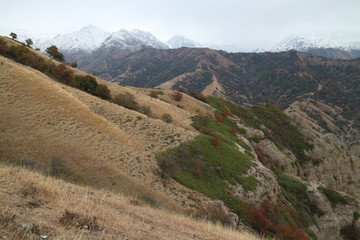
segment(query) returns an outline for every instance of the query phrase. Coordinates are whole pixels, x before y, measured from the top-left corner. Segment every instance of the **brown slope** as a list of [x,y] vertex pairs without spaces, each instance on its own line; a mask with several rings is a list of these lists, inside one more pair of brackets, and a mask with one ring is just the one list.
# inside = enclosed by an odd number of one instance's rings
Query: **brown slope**
[[[139,200],[126,198],[121,195],[99,190],[90,189],[71,184],[35,173],[27,170],[12,166],[0,165],[0,224],[0,235],[4,239],[121,239],[205,239],[228,239],[251,240],[259,239],[247,233],[242,233],[211,224],[194,220],[171,212],[151,208]],[[28,226],[32,223],[32,230],[28,230],[23,226]],[[66,211],[71,214],[65,215]]]
[[2,57],[0,61],[1,99],[0,110],[2,117],[0,121],[1,131],[0,153],[2,158],[17,161],[28,156],[39,162],[42,170],[50,169],[52,158],[59,158],[63,160],[72,177],[81,182],[88,185],[107,188],[117,191],[133,194],[150,192],[150,188],[155,189],[164,189],[155,173],[158,168],[154,156],[157,152],[176,145],[180,142],[191,139],[196,134],[127,109],[58,83],[41,73]]

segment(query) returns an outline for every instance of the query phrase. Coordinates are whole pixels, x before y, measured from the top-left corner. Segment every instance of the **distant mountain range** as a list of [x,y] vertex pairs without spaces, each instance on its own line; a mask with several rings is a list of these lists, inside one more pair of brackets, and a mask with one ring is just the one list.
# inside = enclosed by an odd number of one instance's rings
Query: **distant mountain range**
[[[30,37],[35,42],[34,46],[41,49],[43,52],[49,45],[56,45],[60,50],[66,54],[82,51],[83,52],[91,52],[100,47],[115,47],[120,48],[123,50],[138,50],[146,47],[150,47],[160,49],[167,49],[187,47],[190,48],[207,48],[220,49],[220,47],[214,44],[208,43],[200,43],[180,35],[177,35],[173,37],[166,42],[163,42],[158,39],[152,34],[148,32],[136,29],[130,31],[123,29],[116,32],[108,32],[102,29],[92,25],[84,27],[77,31],[66,34],[59,34],[51,39],[46,39],[34,36],[25,30],[19,29],[12,30],[16,32],[20,41],[24,41]],[[0,28],[0,34],[7,36],[12,32],[9,28]]]
[[[67,56],[69,60],[76,60],[81,62],[81,58],[85,55],[104,47],[119,51],[124,51],[131,52],[150,47],[158,49],[173,49],[185,47],[190,48],[207,48],[232,52],[238,52],[234,49],[239,49],[241,46],[234,46],[218,45],[210,43],[201,43],[180,35],[176,35],[164,43],[158,39],[151,33],[137,29],[129,31],[124,29],[111,33],[92,25],[89,25],[77,31],[66,34],[60,34],[51,39],[46,39],[34,36],[25,30],[16,29],[12,30],[18,34],[18,40],[23,41],[31,35],[34,42],[34,47],[40,48],[43,52],[49,45],[55,45]],[[318,32],[312,33],[292,34],[277,44],[256,49],[251,52],[279,52],[293,50],[301,52],[308,52],[313,54],[330,58],[345,59],[351,59],[360,57],[360,34],[344,32],[328,33],[330,32]],[[0,28],[0,34],[8,36],[11,31],[9,28]]]
[[313,54],[330,58],[347,59],[351,59],[355,58],[360,57],[360,34],[340,33],[333,34],[327,33],[309,34],[303,33],[305,34],[293,34],[287,37],[279,43],[275,45],[268,47],[258,49],[254,52],[280,52],[284,51],[295,50],[301,52],[308,52]]

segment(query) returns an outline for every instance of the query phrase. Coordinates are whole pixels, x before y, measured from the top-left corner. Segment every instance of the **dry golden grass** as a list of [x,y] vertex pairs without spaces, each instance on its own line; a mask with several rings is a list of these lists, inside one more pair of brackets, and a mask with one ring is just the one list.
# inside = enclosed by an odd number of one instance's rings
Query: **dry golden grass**
[[[159,170],[154,157],[156,153],[193,138],[197,133],[186,129],[192,129],[190,117],[200,109],[205,116],[213,111],[207,105],[186,95],[180,104],[184,104],[183,109],[178,108],[169,98],[169,103],[149,97],[146,91],[128,87],[124,87],[98,79],[100,83],[106,84],[114,94],[126,92],[132,93],[140,105],[150,106],[153,113],[158,118],[165,113],[171,114],[174,121],[170,124],[121,107],[60,83],[37,71],[0,56],[0,159],[8,159],[13,163],[21,163],[21,159],[25,157],[39,164],[39,170],[46,174],[51,167],[52,159],[62,159],[72,181],[92,187],[92,190],[64,183],[16,168],[8,167],[0,167],[0,227],[4,220],[9,226],[6,234],[16,239],[31,239],[31,234],[18,226],[21,221],[32,221],[44,234],[56,232],[56,239],[69,239],[68,236],[75,236],[75,239],[124,239],[125,235],[130,239],[183,239],[192,237],[191,231],[206,235],[209,230],[209,237],[198,239],[224,239],[222,235],[239,234],[203,223],[199,231],[193,227],[197,224],[180,216],[170,216],[168,212],[160,211],[135,205],[140,201],[132,199],[133,205],[129,204],[129,199],[116,195],[117,193],[151,199],[164,208],[179,212],[183,211],[183,207],[196,206],[196,202],[205,202],[209,199],[196,192],[186,188],[172,180],[163,181],[158,173]],[[63,227],[59,222],[66,210],[78,215],[79,221],[95,215],[99,226],[104,227],[107,231],[94,231],[91,236],[83,230],[71,226],[74,222],[68,219]],[[100,192],[93,189],[105,189],[112,193]],[[60,64],[54,60],[42,56],[45,60]],[[74,68],[75,74],[86,74]],[[108,196],[117,196],[113,202]],[[170,91],[164,97],[170,97]]]
[[[193,239],[259,239],[247,233],[243,233],[205,222],[199,221],[164,210],[151,208],[138,199],[130,199],[118,194],[74,185],[21,168],[2,164],[0,168],[0,227],[0,235],[8,239],[40,239],[40,235],[46,236],[50,239]],[[28,231],[21,226],[21,222],[31,222],[34,226],[34,230]]]
[[[29,156],[40,164],[40,168],[44,171],[50,168],[52,159],[59,158],[63,160],[72,177],[77,181],[87,185],[132,195],[160,195],[156,197],[166,205],[173,206],[171,198],[179,198],[169,190],[164,187],[159,176],[155,174],[158,169],[154,154],[194,137],[196,133],[157,120],[108,102],[73,88],[64,85],[35,70],[0,56],[0,110],[1,114],[0,123],[0,157],[14,161],[18,161],[25,156]],[[188,191],[174,182],[176,191]],[[171,197],[164,197],[159,192],[164,192]]]
[[214,109],[209,105],[190,96],[184,93],[182,93],[183,97],[182,97],[181,101],[175,101],[173,98],[174,91],[168,90],[162,90],[164,93],[164,95],[159,95],[159,99],[168,103],[173,106],[175,106],[180,109],[193,113],[195,115],[209,116],[213,116]]

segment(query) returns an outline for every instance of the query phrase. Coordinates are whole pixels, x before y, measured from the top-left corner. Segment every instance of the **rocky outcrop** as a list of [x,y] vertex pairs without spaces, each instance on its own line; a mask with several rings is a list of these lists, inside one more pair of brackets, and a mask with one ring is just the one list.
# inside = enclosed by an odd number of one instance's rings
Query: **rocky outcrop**
[[[258,179],[259,183],[255,190],[251,191],[244,189],[240,184],[234,185],[229,185],[229,189],[231,189],[232,194],[238,196],[242,199],[249,203],[260,203],[266,200],[274,203],[278,200],[281,193],[280,188],[276,179],[276,178],[270,169],[266,167],[259,161],[258,157],[252,147],[250,141],[240,135],[239,138],[247,144],[251,149],[251,155],[254,156],[254,166],[249,169],[245,177],[253,176],[257,181]],[[254,130],[256,129],[248,128]]]
[[344,196],[349,203],[344,205],[339,204],[334,207],[327,197],[319,190],[319,184],[313,182],[308,185],[308,195],[312,204],[318,208],[321,213],[315,217],[318,227],[312,226],[310,229],[315,232],[319,239],[327,239],[342,240],[344,239],[342,235],[343,229],[346,229],[350,227],[349,231],[353,233],[353,218],[354,210],[359,209],[359,202],[356,200],[348,196]]
[[264,132],[260,130],[252,128],[253,127],[247,127],[244,125],[240,123],[237,123],[237,125],[240,129],[241,128],[245,129],[246,132],[244,136],[248,139],[256,138],[261,139],[262,139],[266,136],[264,136]]
[[279,150],[273,142],[267,139],[265,139],[256,144],[259,146],[263,149],[265,154],[267,154],[270,158],[278,162],[280,168],[286,173],[293,175],[297,175],[298,174],[298,170],[296,167],[296,158],[292,152],[286,149],[282,151]]
[[309,156],[317,161],[315,165],[313,163],[309,163],[302,167],[305,176],[312,180],[316,180],[328,186],[329,187],[344,191],[355,196],[360,197],[359,182],[360,184],[360,171],[359,160],[350,154],[348,147],[343,143],[333,134],[329,133],[313,138],[313,149],[307,153]]

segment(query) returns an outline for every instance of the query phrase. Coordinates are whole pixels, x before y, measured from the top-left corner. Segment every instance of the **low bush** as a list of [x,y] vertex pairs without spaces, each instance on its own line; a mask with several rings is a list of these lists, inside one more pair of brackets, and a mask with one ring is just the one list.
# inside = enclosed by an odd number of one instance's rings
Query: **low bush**
[[192,90],[189,92],[190,96],[191,96],[201,101],[206,102],[207,97],[201,93],[196,92],[195,90]]
[[127,108],[133,110],[138,110],[139,106],[133,95],[127,92],[123,94],[119,94],[115,96],[114,95],[113,102],[119,105]]
[[173,120],[170,114],[166,113],[164,113],[161,117],[162,120],[167,123],[171,123]]
[[138,108],[138,112],[142,113],[148,116],[152,115],[151,114],[151,110],[149,106],[141,106]]
[[98,86],[97,86],[93,95],[97,96],[103,99],[107,100],[111,99],[111,93],[107,86],[104,84],[98,84]]
[[172,98],[176,101],[181,101],[183,97],[183,94],[181,92],[177,91],[175,91],[172,96]]
[[59,158],[53,158],[51,162],[50,174],[57,177],[62,177],[70,174],[69,170],[65,167],[64,160],[63,160]]
[[309,237],[305,234],[303,230],[295,226],[279,225],[273,226],[276,233],[275,235],[277,239],[288,240],[309,240]]
[[150,97],[154,98],[158,98],[158,93],[156,91],[152,90],[149,95]]
[[82,89],[77,85],[77,78],[81,76],[76,76],[74,80],[74,71],[66,66],[65,64],[60,64],[58,65],[52,69],[52,74],[56,79],[65,84],[74,86],[83,90],[85,89]]
[[72,62],[68,65],[74,68],[77,68],[78,66],[77,62]]

